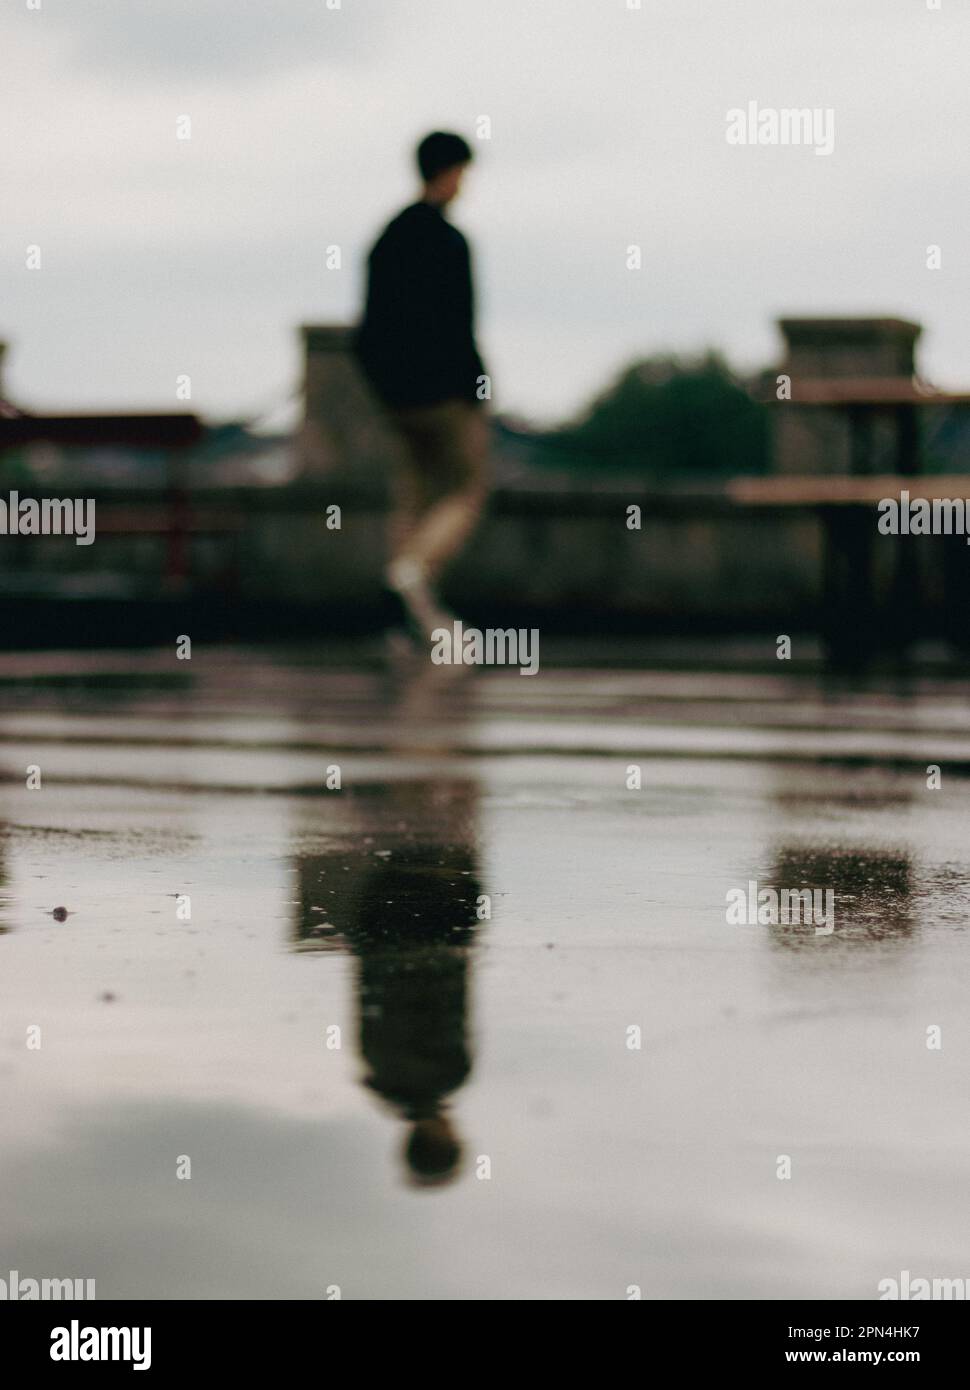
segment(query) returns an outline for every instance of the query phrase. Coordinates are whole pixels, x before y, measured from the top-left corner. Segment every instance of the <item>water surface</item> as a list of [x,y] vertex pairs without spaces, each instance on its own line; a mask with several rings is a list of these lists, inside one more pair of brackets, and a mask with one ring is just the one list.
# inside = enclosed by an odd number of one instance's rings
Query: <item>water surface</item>
[[[392,676],[349,655],[242,651],[198,653],[189,666],[161,653],[4,658],[0,803],[0,1274],[96,1278],[99,1297],[294,1297],[533,1298],[718,1297],[872,1298],[886,1276],[968,1276],[963,1194],[970,1177],[968,971],[970,705],[961,685],[943,680],[832,685],[807,672],[544,669],[534,679],[494,670],[457,681],[426,670]],[[748,883],[834,890],[837,928],[726,925],[725,893]],[[27,766],[42,768],[41,790],[25,788]],[[941,765],[941,789],[927,788],[927,765]],[[929,1027],[942,1029],[942,1049],[926,1047]],[[781,1155],[791,1158],[791,1180],[775,1176]]]

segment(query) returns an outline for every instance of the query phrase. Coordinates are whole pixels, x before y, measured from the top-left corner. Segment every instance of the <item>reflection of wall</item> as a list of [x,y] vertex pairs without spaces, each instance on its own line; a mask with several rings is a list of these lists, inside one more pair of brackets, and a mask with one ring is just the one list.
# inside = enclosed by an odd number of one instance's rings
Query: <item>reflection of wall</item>
[[[871,942],[909,937],[913,930],[913,866],[908,854],[862,849],[836,849],[795,843],[783,845],[775,851],[769,878],[761,885],[794,890],[804,888],[832,890],[834,894],[835,934],[842,941]],[[812,925],[780,925],[769,927],[773,939],[780,945],[799,945],[816,934]]]

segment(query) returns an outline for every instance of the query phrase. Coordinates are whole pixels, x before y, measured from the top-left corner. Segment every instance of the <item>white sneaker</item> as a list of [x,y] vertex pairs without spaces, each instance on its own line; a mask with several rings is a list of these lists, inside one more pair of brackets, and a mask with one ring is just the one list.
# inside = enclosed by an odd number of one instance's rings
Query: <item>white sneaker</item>
[[441,606],[428,583],[421,566],[414,561],[402,559],[391,563],[387,570],[387,583],[399,596],[414,624],[424,638],[429,639],[436,628],[451,628],[456,617]]

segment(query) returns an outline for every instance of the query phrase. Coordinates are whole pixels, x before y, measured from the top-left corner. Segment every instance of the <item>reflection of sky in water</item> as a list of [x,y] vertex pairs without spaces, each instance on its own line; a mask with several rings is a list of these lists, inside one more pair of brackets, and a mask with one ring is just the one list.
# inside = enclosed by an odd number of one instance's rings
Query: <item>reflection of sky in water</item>
[[[956,1209],[970,1157],[963,1119],[970,1026],[965,1021],[968,785],[945,770],[943,792],[924,790],[934,708],[955,748],[966,738],[949,692],[915,701],[815,697],[811,689],[727,676],[727,700],[676,674],[541,675],[542,691],[504,676],[462,686],[440,703],[415,693],[386,708],[364,678],[337,680],[325,702],[308,673],[288,683],[269,670],[266,719],[201,690],[184,711],[147,693],[130,710],[143,742],[113,743],[130,727],[124,713],[27,707],[3,720],[0,856],[0,1053],[2,1258],[25,1274],[97,1277],[99,1294],[320,1297],[330,1283],[358,1296],[620,1296],[634,1282],[649,1296],[873,1296],[878,1279],[905,1268],[964,1273]],[[819,940],[810,929],[726,926],[725,891],[748,882],[835,890],[837,932]],[[841,766],[754,757],[751,740],[788,721],[781,738],[803,753],[831,715],[846,736],[909,764]],[[34,760],[46,768],[43,792],[26,793],[14,771]],[[339,760],[344,789],[327,793],[322,769]],[[529,751],[571,742],[589,753],[573,758]],[[625,791],[626,764],[641,761],[644,789]],[[793,1155],[792,1183],[773,1177],[779,1153]],[[176,893],[191,893],[192,921],[176,919]],[[926,1051],[928,1025],[943,1027],[943,1052]],[[192,1156],[192,1182],[175,1180],[177,1155]],[[33,1024],[44,1029],[39,1053],[23,1045]],[[642,1051],[625,1047],[630,1024],[642,1029]],[[492,919],[477,919],[479,895],[491,895]]]

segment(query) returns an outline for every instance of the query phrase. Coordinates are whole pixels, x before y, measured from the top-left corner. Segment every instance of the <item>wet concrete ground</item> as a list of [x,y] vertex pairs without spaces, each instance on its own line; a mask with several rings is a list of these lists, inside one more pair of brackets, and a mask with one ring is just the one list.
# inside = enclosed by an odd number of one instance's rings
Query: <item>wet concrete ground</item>
[[[968,1225],[970,710],[964,685],[941,679],[831,684],[808,670],[544,668],[535,679],[493,670],[451,680],[432,668],[388,675],[364,652],[232,652],[17,655],[0,658],[0,1109],[0,1276],[96,1278],[98,1297],[297,1297],[535,1298],[718,1297],[874,1298],[884,1277],[970,1277]],[[799,925],[728,926],[726,892],[749,884],[834,889],[837,927],[829,937]],[[941,765],[941,788],[927,789],[927,765]],[[30,765],[41,768],[41,789],[25,787]],[[791,1180],[776,1177],[780,1155],[791,1158]],[[926,1047],[930,1027],[942,1029],[942,1049]]]

